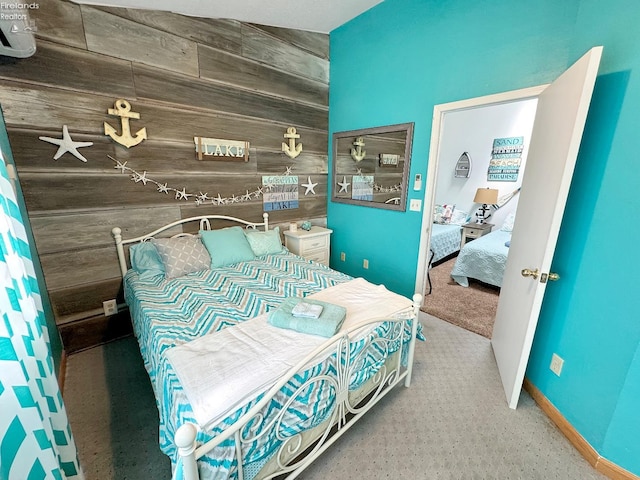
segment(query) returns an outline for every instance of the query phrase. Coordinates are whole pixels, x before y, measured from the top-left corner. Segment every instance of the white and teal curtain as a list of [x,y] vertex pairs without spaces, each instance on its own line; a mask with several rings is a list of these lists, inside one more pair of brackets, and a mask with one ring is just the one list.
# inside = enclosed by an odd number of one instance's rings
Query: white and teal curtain
[[55,374],[53,360],[50,352],[49,337],[24,225],[4,160],[0,161],[0,312],[2,316],[0,320],[0,480],[83,479],[77,458],[77,452]]

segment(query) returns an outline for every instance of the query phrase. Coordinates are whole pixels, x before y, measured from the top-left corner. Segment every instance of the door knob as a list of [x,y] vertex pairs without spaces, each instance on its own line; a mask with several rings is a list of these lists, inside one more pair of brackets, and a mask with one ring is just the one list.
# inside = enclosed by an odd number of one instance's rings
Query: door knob
[[524,277],[532,277],[534,280],[538,278],[539,274],[539,272],[537,268],[534,270],[528,269],[526,268],[521,271],[521,275]]
[[560,278],[559,274],[555,273],[549,273],[548,276],[548,280],[551,281],[556,281],[560,279]]

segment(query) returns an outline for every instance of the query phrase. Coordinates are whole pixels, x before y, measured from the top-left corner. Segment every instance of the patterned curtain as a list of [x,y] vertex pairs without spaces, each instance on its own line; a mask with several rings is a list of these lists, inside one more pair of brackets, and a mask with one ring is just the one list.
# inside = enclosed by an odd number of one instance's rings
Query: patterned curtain
[[81,480],[83,476],[78,463],[76,449],[55,374],[53,360],[50,353],[49,337],[26,234],[14,192],[3,160],[0,164],[0,313],[2,317],[0,321],[0,480],[68,479]]

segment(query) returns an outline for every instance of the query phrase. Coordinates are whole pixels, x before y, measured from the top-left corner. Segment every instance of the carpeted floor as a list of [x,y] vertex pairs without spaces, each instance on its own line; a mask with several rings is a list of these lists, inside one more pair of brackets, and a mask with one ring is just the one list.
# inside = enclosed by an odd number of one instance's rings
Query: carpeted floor
[[[412,384],[410,388],[398,387],[382,400],[298,478],[305,480],[325,480],[329,478],[405,479],[418,480],[486,479],[501,480],[607,480],[587,463],[539,408],[527,393],[523,391],[518,409],[510,410],[507,406],[489,340],[425,314],[420,315],[427,341],[417,343]],[[86,480],[168,480],[171,476],[170,462],[158,449],[158,415],[152,391],[134,337],[126,338],[69,356],[64,398]]]
[[469,287],[463,287],[459,285],[449,276],[456,259],[454,258],[432,268],[430,274],[432,285],[432,293],[425,292],[424,304],[421,310],[443,320],[468,330],[479,334],[487,338],[491,338],[492,332],[499,296],[499,289],[470,279]]

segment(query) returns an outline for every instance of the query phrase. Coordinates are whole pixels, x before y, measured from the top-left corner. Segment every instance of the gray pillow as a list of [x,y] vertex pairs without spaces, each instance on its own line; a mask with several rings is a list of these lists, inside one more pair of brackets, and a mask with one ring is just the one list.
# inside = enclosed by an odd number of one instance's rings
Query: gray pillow
[[211,259],[207,250],[198,237],[190,236],[162,239],[154,239],[153,242],[164,265],[165,271],[165,276],[167,279],[179,277],[189,273],[210,269]]

